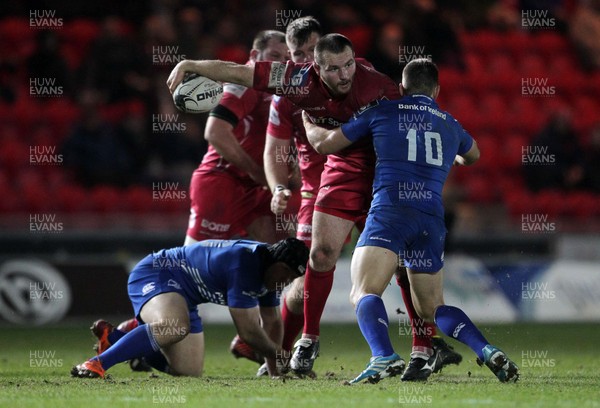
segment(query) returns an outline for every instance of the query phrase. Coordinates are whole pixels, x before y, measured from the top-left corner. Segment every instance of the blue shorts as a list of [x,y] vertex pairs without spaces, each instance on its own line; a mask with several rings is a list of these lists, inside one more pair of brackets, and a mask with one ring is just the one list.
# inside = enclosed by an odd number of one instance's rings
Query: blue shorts
[[180,276],[172,273],[169,269],[158,267],[153,263],[154,259],[153,255],[148,255],[137,264],[129,275],[128,284],[128,294],[133,306],[136,318],[140,321],[142,321],[139,314],[144,304],[151,299],[161,293],[175,292],[181,294],[186,300],[189,309],[190,327],[190,333],[199,333],[203,332],[202,321],[197,311],[197,306],[199,302],[195,299],[188,282]]
[[442,269],[443,265],[445,237],[447,233],[443,218],[426,213],[410,207],[387,207],[381,206],[369,211],[365,227],[357,243],[357,247],[366,246],[372,246],[385,248],[398,254],[400,266],[404,266],[415,272],[435,273]]

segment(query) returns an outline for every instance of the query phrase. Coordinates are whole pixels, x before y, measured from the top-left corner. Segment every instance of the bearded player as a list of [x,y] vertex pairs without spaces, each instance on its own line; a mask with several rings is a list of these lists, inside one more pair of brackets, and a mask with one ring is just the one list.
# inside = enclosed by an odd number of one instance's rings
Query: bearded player
[[[351,42],[341,34],[328,34],[319,41],[315,49],[315,63],[309,64],[258,62],[252,67],[221,61],[182,61],[172,71],[166,84],[172,92],[187,72],[194,72],[217,81],[230,82],[285,96],[298,107],[308,111],[317,123],[328,128],[334,128],[348,121],[352,114],[380,99],[396,99],[400,96],[397,85],[386,76],[355,60]],[[332,286],[335,265],[347,236],[355,223],[363,223],[369,206],[375,157],[369,141],[363,141],[329,157],[321,181],[314,212],[311,254],[305,281],[304,329],[291,362],[291,368],[297,373],[301,374],[310,372],[319,349],[319,326],[321,315]],[[419,319],[406,295],[410,290],[408,284],[404,281],[403,292],[409,313],[413,325],[414,341],[421,342],[418,346],[423,354],[434,354],[429,333],[434,333],[434,326]],[[422,375],[432,374],[430,370]]]

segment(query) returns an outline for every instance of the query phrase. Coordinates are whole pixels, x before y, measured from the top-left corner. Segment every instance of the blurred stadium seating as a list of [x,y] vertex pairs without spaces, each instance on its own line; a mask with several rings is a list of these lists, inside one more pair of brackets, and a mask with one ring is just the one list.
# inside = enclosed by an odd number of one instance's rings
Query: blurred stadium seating
[[[439,99],[440,105],[452,113],[479,142],[483,157],[478,165],[468,171],[458,170],[456,179],[465,189],[467,202],[479,206],[501,206],[512,217],[534,208],[554,216],[583,220],[599,216],[600,195],[584,191],[566,194],[556,191],[531,192],[526,189],[522,174],[521,147],[527,145],[541,129],[551,113],[565,106],[575,111],[574,124],[583,145],[587,143],[586,137],[600,121],[600,73],[581,70],[568,39],[557,30],[499,32],[488,28],[461,32],[460,36],[466,67],[464,73],[454,68],[441,67],[440,74],[442,89]],[[81,187],[59,166],[32,166],[27,156],[31,146],[60,146],[79,116],[81,110],[72,97],[52,98],[31,98],[28,94],[26,60],[34,52],[36,30],[32,30],[28,20],[22,16],[8,16],[0,20],[0,53],[5,61],[14,61],[18,70],[11,76],[18,81],[17,98],[14,102],[0,101],[0,173],[1,215],[6,218],[17,212],[49,212],[99,214],[115,212],[130,214],[187,214],[187,202],[152,202],[152,192],[148,184],[138,183],[123,187],[103,186]],[[67,20],[58,32],[60,40],[60,53],[73,71],[80,67],[101,31],[101,21],[80,17]],[[114,124],[122,122],[134,108],[143,113],[147,102],[139,97],[103,105],[101,112],[103,119]],[[520,80],[525,77],[547,78],[549,83],[556,87],[556,96],[547,98],[523,98]],[[132,24],[124,26],[131,37],[143,35],[143,29]],[[230,56],[248,46],[237,44],[227,48]]]

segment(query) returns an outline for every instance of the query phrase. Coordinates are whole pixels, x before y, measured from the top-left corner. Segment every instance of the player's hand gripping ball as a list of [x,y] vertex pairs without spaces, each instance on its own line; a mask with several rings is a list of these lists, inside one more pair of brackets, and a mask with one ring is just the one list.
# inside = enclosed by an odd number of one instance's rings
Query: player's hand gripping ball
[[223,85],[220,83],[196,74],[190,74],[179,84],[173,93],[173,100],[178,110],[187,113],[202,113],[210,111],[217,106],[223,95]]

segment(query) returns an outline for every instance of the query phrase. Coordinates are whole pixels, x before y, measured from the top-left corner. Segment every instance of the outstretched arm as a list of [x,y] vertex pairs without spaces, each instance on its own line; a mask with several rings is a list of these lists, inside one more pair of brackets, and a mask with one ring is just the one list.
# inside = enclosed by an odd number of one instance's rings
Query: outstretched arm
[[171,94],[182,81],[186,73],[196,73],[206,77],[215,81],[233,83],[245,86],[251,88],[253,84],[254,67],[225,61],[215,60],[183,60],[176,65],[171,72],[167,80],[167,85]]
[[317,152],[321,154],[328,154],[336,152],[352,144],[352,141],[346,138],[341,129],[341,126],[330,130],[319,126],[313,123],[307,113],[303,110],[302,115],[303,121],[307,136],[310,143]]
[[[241,339],[258,353],[267,359],[267,367],[271,376],[276,376],[280,374],[277,371],[276,360],[278,356],[281,356],[281,346],[270,338],[270,334],[261,325],[261,314],[258,307],[245,309],[243,308],[229,308],[230,312],[238,333]],[[269,332],[273,331],[273,335],[280,339],[280,334],[274,330],[273,322],[270,322],[267,328]]]

